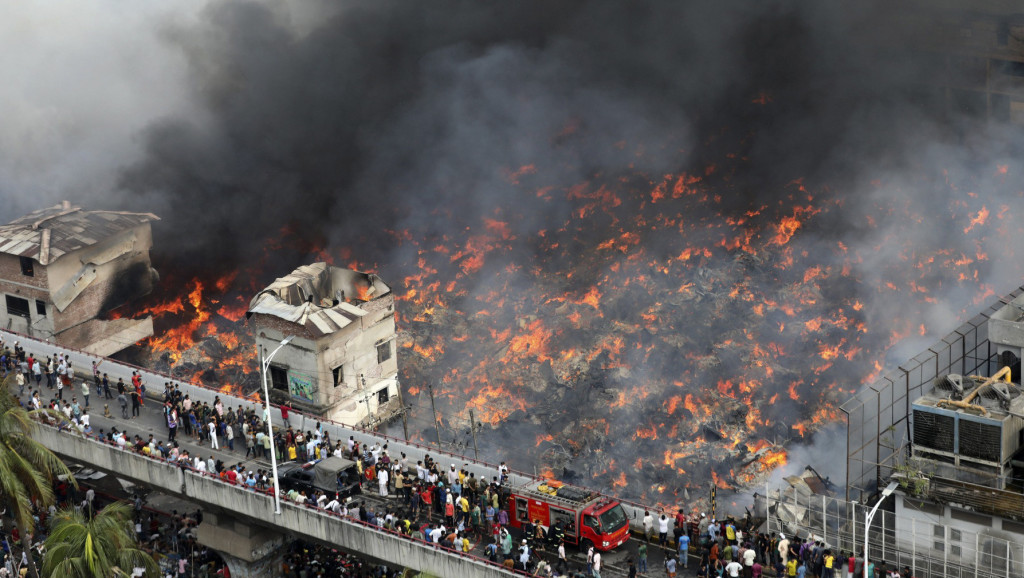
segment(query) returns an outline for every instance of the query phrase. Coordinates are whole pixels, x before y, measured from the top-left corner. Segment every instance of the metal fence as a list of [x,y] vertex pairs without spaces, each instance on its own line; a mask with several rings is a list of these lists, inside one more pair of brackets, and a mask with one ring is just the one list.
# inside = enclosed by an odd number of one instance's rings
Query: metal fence
[[847,468],[846,499],[862,500],[876,491],[879,480],[887,478],[895,466],[901,464],[907,456],[903,449],[910,444],[910,405],[928,390],[936,377],[950,373],[990,375],[999,368],[994,349],[988,340],[988,318],[1010,301],[1024,292],[1024,288],[1018,288],[914,358],[901,365],[898,369],[875,381],[841,406],[847,422]]
[[[1008,538],[1003,532],[976,532],[945,523],[941,516],[932,516],[935,520],[898,516],[893,512],[880,509],[874,517],[868,538],[869,560],[877,564],[885,562],[888,568],[909,566],[915,578],[1024,578],[1024,543],[1019,539]],[[767,528],[769,532],[784,533],[788,536],[822,541],[835,551],[863,556],[865,533],[865,513],[871,506],[841,499],[790,490],[784,493],[769,491]]]

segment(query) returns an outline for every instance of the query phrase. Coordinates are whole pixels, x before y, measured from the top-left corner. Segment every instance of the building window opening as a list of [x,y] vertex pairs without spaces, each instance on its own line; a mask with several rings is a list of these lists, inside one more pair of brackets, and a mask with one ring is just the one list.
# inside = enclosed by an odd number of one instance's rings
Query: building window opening
[[383,363],[391,358],[391,343],[392,342],[388,341],[377,345],[378,363]]
[[36,310],[38,315],[44,317],[47,315],[46,310],[46,303],[41,300],[36,300]]
[[377,397],[378,405],[382,405],[387,403],[389,399],[389,390],[386,386],[377,392]]
[[30,316],[29,302],[25,299],[9,295],[6,295],[6,305],[8,314],[12,316],[19,316],[29,318]]
[[343,384],[344,378],[343,366],[340,365],[332,370],[333,380],[333,384],[335,388]]
[[34,276],[33,258],[28,257],[20,257],[21,271],[23,275],[31,277]]
[[274,390],[288,391],[287,371],[283,368],[271,365],[269,369],[271,385]]

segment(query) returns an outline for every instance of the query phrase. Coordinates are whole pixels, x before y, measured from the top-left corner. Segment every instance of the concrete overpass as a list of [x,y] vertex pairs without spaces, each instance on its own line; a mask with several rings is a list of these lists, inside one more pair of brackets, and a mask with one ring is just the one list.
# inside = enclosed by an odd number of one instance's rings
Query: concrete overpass
[[[314,535],[302,534],[307,529],[320,529],[321,522],[307,523],[305,516],[329,516],[299,507],[290,507],[288,516],[273,516],[271,505],[258,507],[252,504],[265,502],[269,497],[180,470],[175,466],[112,448],[91,440],[81,439],[40,426],[37,430],[40,440],[63,457],[99,468],[202,504],[210,511],[221,513],[215,524],[232,532],[206,532],[201,529],[200,537],[203,543],[234,558],[240,571],[236,576],[245,576],[243,568],[247,563],[254,576],[260,574],[257,554],[263,553],[266,559],[273,552],[257,547],[232,550],[231,545],[218,542],[219,537],[233,532],[242,542],[258,544],[271,532],[279,538],[284,531],[296,536],[342,546],[369,556],[423,570],[441,576],[509,576],[505,570],[488,566],[479,561],[464,568],[434,567],[431,558],[463,558],[449,553],[439,553],[431,546],[423,544],[415,557],[402,549],[395,549],[381,532],[337,519],[337,523],[361,528],[362,534],[350,529],[333,534],[325,530]],[[164,382],[170,381],[195,401],[212,404],[219,395],[226,409],[241,406],[263,414],[263,407],[259,400],[242,397],[225,390],[218,390],[178,380],[166,375],[27,337],[20,334],[0,330],[0,337],[6,342],[20,341],[28,352],[47,356],[59,351],[68,353],[79,377],[86,377],[93,361],[115,382],[120,377],[128,384],[133,370],[142,374],[149,399],[160,399]],[[489,480],[498,475],[498,466],[433,448],[291,411],[286,424],[303,431],[315,429],[317,421],[333,440],[347,440],[351,435],[362,444],[388,444],[390,454],[396,458],[404,452],[412,465],[428,454],[444,468],[446,462],[465,468],[482,480]],[[635,531],[641,531],[644,509],[659,510],[620,500]],[[533,476],[511,470],[510,481],[514,485],[534,480]],[[273,406],[271,416],[274,427],[284,424],[279,407]],[[205,500],[207,487],[215,487],[216,502]],[[126,424],[115,423],[119,429],[138,429],[138,421]],[[93,428],[104,420],[93,410]],[[390,545],[385,548],[370,547],[376,540]],[[235,500],[244,501],[249,509],[236,507]],[[227,497],[226,491],[237,492],[237,497]],[[409,541],[397,536],[388,536],[395,541]],[[224,457],[238,462],[238,455]],[[156,427],[166,430],[154,417]],[[273,540],[264,541],[270,550]],[[212,450],[203,449],[204,455]]]
[[201,505],[204,510],[204,521],[199,527],[199,541],[222,553],[232,570],[232,576],[277,576],[280,571],[280,551],[290,538],[298,538],[330,545],[439,576],[455,576],[471,578],[505,578],[514,574],[499,566],[477,558],[459,554],[317,509],[282,501],[280,515],[275,515],[272,495],[222,481],[215,477],[183,469],[166,461],[153,459],[69,431],[34,423],[32,436],[62,457],[88,463],[95,468]]

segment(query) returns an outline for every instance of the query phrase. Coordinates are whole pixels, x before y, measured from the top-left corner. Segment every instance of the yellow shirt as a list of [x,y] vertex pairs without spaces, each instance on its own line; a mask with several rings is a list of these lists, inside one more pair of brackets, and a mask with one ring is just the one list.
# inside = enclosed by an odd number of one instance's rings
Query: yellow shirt
[[787,572],[790,577],[795,577],[797,572],[797,563],[795,559],[792,559],[787,561]]
[[297,455],[296,449],[294,445],[288,447],[288,455],[290,460],[295,460]]
[[829,569],[833,568],[834,558],[834,556],[830,555],[828,555],[824,557],[824,567]]

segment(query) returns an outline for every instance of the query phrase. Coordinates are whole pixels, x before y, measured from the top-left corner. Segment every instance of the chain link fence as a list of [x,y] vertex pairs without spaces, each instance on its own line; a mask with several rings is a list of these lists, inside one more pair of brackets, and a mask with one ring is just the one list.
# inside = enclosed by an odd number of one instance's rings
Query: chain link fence
[[[888,567],[910,567],[915,578],[1024,578],[1024,540],[1001,531],[990,530],[972,531],[964,525],[946,524],[942,516],[927,516],[923,518],[900,516],[880,508],[872,521],[868,538],[869,560],[877,564],[885,562]],[[852,551],[863,557],[865,534],[865,514],[871,506],[838,498],[787,489],[769,491],[767,528],[769,533],[784,533],[787,537],[820,540],[834,550],[848,555]]]

